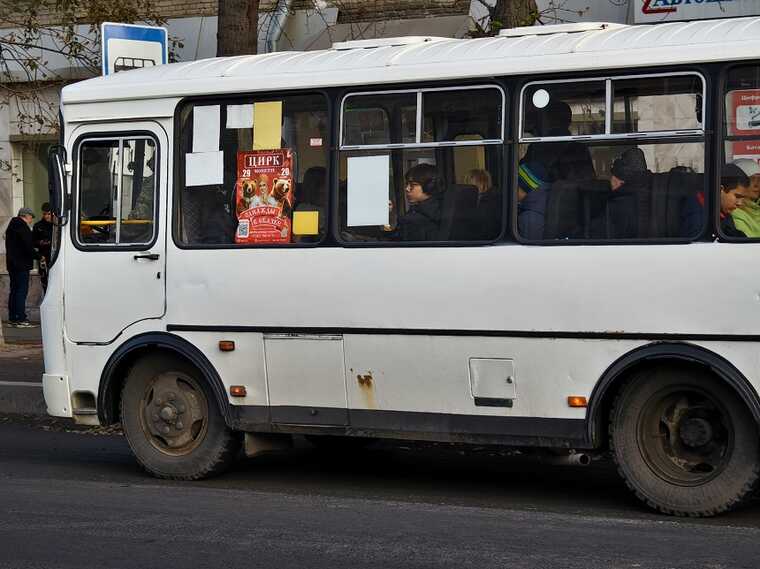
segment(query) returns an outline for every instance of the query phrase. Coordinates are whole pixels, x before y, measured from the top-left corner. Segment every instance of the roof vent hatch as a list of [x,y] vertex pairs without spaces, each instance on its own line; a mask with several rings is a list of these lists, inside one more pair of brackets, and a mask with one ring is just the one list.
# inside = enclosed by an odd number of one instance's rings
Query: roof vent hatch
[[364,49],[395,46],[401,46],[419,44],[437,41],[451,40],[451,38],[438,37],[432,36],[408,36],[404,37],[384,38],[377,38],[336,42],[332,44],[332,50],[340,50]]
[[538,25],[512,28],[499,30],[499,37],[518,37],[544,35],[549,35],[561,33],[574,33],[609,30],[622,28],[627,26],[623,24],[604,22],[584,22],[580,23],[574,23],[550,25]]

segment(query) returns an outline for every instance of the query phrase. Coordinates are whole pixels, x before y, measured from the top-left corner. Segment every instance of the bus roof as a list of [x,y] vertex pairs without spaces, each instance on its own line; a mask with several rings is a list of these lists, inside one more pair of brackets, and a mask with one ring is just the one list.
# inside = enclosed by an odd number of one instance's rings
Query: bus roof
[[135,70],[75,83],[63,88],[63,104],[190,96],[194,95],[396,83],[525,74],[631,68],[733,60],[757,60],[760,56],[760,17],[666,23],[651,25],[586,24],[575,26],[535,26],[535,34],[527,28],[496,37],[473,39],[425,38],[388,38],[337,43],[329,50],[302,52],[279,52],[257,55],[215,58]]

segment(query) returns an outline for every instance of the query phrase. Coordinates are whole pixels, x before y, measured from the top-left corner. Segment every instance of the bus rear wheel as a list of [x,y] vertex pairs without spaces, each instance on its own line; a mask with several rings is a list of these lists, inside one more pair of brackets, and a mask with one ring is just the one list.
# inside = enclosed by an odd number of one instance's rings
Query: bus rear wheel
[[240,437],[228,428],[208,386],[200,377],[196,369],[183,360],[163,355],[155,355],[140,359],[131,369],[124,385],[121,398],[121,416],[124,433],[139,464],[149,473],[160,478],[183,480],[197,480],[222,473],[232,464],[240,448]]
[[638,375],[621,390],[613,407],[610,422],[610,442],[618,469],[630,489],[649,506],[663,513],[680,516],[707,517],[735,508],[755,490],[759,475],[758,431],[751,414],[735,392],[706,371],[696,368],[683,368],[667,366],[650,369]]

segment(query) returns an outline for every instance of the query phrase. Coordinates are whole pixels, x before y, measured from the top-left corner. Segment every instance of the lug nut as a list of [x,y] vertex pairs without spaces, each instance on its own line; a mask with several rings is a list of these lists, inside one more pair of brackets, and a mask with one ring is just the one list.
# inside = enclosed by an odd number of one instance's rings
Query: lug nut
[[184,426],[182,422],[181,421],[177,421],[175,425],[176,429],[178,430],[182,430]]

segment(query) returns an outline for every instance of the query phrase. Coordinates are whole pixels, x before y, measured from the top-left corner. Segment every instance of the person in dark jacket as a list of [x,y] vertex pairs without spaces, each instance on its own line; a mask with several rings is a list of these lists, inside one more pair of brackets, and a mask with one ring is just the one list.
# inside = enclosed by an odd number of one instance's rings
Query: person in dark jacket
[[32,232],[34,246],[39,256],[39,273],[43,290],[46,291],[48,282],[48,268],[50,264],[53,228],[51,207],[49,203],[44,203],[41,208],[42,212],[42,219],[34,224]]
[[535,240],[544,239],[545,213],[550,183],[546,180],[547,174],[541,163],[532,163],[522,162],[518,169],[518,227],[519,235],[525,239]]
[[[573,141],[563,141],[561,142],[538,142],[530,144],[522,161],[534,165],[540,165],[545,171],[545,181],[552,182],[562,180],[567,181],[590,180],[596,178],[595,171],[589,149],[586,145]],[[541,124],[537,124],[538,135],[544,137],[550,137],[571,136],[570,127],[572,120],[572,110],[568,104],[560,100],[552,100],[541,114]]]
[[442,210],[442,186],[437,175],[436,167],[428,164],[420,164],[411,168],[405,175],[405,195],[409,209],[398,218],[398,231],[402,241],[434,241],[439,239],[439,234]]
[[8,305],[10,326],[19,327],[32,327],[33,325],[28,322],[25,307],[29,284],[29,274],[36,256],[34,248],[32,231],[30,225],[34,217],[33,211],[27,207],[22,207],[19,211],[17,217],[12,218],[5,232],[6,264],[10,279],[10,292]]
[[[743,201],[749,193],[748,189],[750,181],[747,175],[736,164],[724,164],[721,170],[721,179],[719,196],[720,218],[720,229],[722,234],[727,237],[744,238],[745,234],[736,228],[731,214],[737,207],[741,207]],[[704,191],[700,191],[684,205],[681,214],[681,230],[684,237],[697,237],[703,226],[706,202]]]
[[599,238],[619,239],[645,237],[644,228],[639,226],[647,219],[642,217],[648,215],[648,209],[642,201],[642,197],[646,197],[646,191],[651,181],[651,173],[647,167],[645,156],[641,149],[635,147],[627,150],[614,160],[611,168],[610,189],[603,220],[599,220]]

